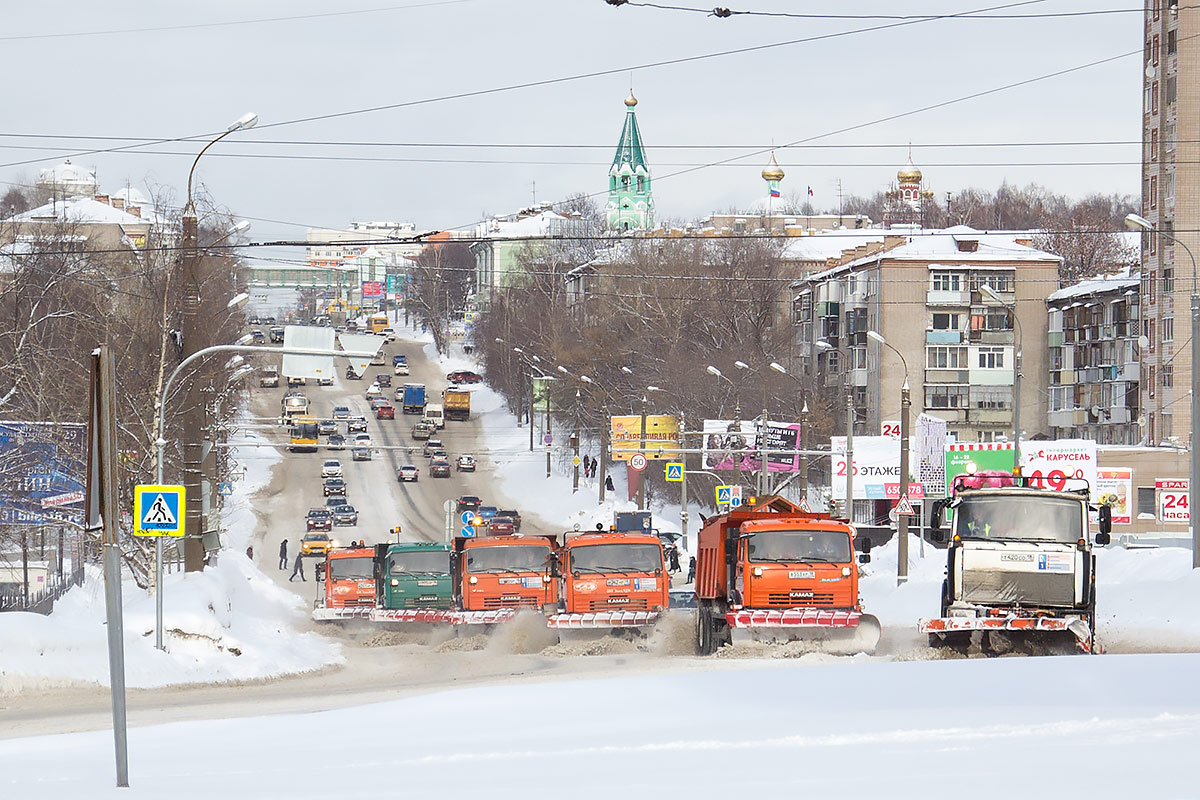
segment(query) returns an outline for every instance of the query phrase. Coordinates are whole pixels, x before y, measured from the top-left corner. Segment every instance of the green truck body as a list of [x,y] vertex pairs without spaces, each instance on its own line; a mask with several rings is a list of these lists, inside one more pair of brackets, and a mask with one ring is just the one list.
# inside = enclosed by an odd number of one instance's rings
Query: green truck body
[[406,542],[402,543],[380,543],[375,546],[374,566],[378,608],[392,610],[433,609],[438,610],[452,609],[453,605],[449,544]]

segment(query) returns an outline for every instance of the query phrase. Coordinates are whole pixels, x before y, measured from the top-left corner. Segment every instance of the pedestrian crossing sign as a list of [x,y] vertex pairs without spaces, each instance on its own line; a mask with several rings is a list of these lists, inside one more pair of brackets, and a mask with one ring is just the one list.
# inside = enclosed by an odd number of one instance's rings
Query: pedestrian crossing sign
[[683,478],[684,467],[684,463],[667,463],[665,466],[665,480],[673,482],[682,482]]
[[186,507],[185,502],[185,486],[137,485],[134,490],[134,534],[140,536],[163,536],[184,537]]
[[720,485],[716,487],[716,503],[718,506],[723,505],[729,505],[731,502],[733,493],[732,491],[734,487],[729,485]]

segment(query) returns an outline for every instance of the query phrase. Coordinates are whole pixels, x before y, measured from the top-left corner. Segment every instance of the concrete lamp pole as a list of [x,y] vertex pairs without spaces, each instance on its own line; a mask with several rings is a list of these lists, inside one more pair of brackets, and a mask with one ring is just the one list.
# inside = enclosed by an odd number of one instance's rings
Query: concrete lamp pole
[[980,284],[980,290],[983,295],[1006,309],[1012,318],[1017,338],[1014,359],[1013,416],[1013,450],[1014,458],[1013,475],[1020,475],[1020,445],[1021,427],[1020,422],[1021,400],[1022,359],[1022,348],[1023,336],[1019,319],[1016,312],[1015,301],[1011,304],[1007,303],[987,284]]
[[[236,131],[253,128],[258,120],[257,114],[247,113],[234,122],[222,133],[204,146],[194,160],[188,173],[187,199],[182,218],[182,250],[185,294],[182,300],[181,327],[184,360],[199,351],[203,334],[201,317],[202,287],[207,276],[203,275],[203,263],[198,244],[198,223],[193,194],[194,173],[201,157],[215,144]],[[203,535],[206,529],[203,516],[202,477],[204,406],[193,398],[184,415],[184,484],[186,488],[186,526],[189,533],[184,540],[185,571],[190,572],[202,571],[204,563]]]
[[1171,233],[1157,230],[1154,225],[1140,215],[1130,213],[1124,221],[1129,229],[1161,234],[1182,247],[1189,257],[1192,273],[1192,289],[1190,299],[1191,327],[1190,349],[1191,353],[1190,426],[1189,514],[1192,515],[1190,524],[1192,537],[1193,569],[1200,568],[1200,525],[1194,516],[1190,502],[1196,495],[1200,478],[1200,404],[1197,400],[1195,388],[1200,377],[1200,293],[1198,289],[1196,261],[1189,247]]
[[[737,385],[732,380],[727,377],[716,367],[712,365],[706,365],[706,372],[729,383],[734,391],[735,406],[733,424],[739,437],[741,433],[741,421],[740,398]],[[741,452],[733,453],[737,475],[737,485],[742,486],[742,459]]]
[[[866,337],[891,350],[899,357],[903,365],[905,377],[901,395],[901,436],[899,493],[902,498],[908,495],[910,478],[909,471],[909,461],[910,441],[909,424],[911,401],[908,369],[906,360],[900,351],[888,343],[882,335],[873,330],[867,330]],[[905,583],[908,578],[908,514],[897,514],[898,563],[897,580],[898,585]]]
[[[803,401],[800,420],[800,430],[797,440],[797,447],[800,451],[805,449],[805,436],[809,409],[806,396],[807,392],[803,382],[787,371],[785,367],[778,362],[772,361],[767,365],[770,369],[789,378],[796,383]],[[800,474],[800,484],[801,496],[807,500],[807,456],[801,456],[797,469]]]
[[[854,475],[853,446],[855,415],[853,405],[853,390],[849,383],[849,375],[847,370],[846,391],[846,408],[847,420],[845,457],[846,461],[846,518],[848,522],[853,523]],[[835,352],[837,348],[825,340],[816,340],[814,345],[818,352]]]

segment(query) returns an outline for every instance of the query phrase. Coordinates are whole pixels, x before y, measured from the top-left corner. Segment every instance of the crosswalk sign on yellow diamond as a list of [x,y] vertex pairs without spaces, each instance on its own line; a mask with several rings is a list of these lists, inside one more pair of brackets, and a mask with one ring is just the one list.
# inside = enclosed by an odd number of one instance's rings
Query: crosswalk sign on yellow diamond
[[134,491],[134,534],[140,536],[162,536],[183,537],[186,511],[185,498],[185,487],[176,485],[172,486],[156,485],[137,485]]
[[665,480],[673,482],[683,482],[684,463],[667,463],[665,466]]

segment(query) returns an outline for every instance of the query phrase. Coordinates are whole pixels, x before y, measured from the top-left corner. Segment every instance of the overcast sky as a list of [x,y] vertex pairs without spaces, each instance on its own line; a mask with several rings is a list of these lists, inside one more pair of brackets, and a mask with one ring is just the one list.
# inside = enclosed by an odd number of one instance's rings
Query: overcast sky
[[[628,67],[882,25],[895,21],[710,16],[586,0],[413,0],[331,3],[312,0],[217,0],[188,4],[122,0],[8,4],[0,37],[7,110],[0,140],[0,181],[27,180],[71,152],[132,144],[71,137],[189,137],[218,131],[248,110],[260,114],[260,128],[231,136],[206,154],[197,173],[218,202],[254,221],[251,238],[302,237],[306,226],[342,227],[352,220],[407,220],[422,228],[460,228],[486,215],[511,212],[537,200],[557,200],[576,192],[603,192],[631,78]],[[944,147],[960,143],[1136,142],[1140,135],[1140,58],[1135,55],[1051,79],[846,132],[842,129],[1141,49],[1142,15],[1138,13],[1011,20],[946,19],[633,71],[638,115],[653,174],[659,219],[687,219],[753,203],[764,195],[761,148],[806,140],[835,147],[779,147],[784,196],[812,187],[817,206],[835,205],[839,179],[846,193],[870,194],[892,180],[912,141],[914,159],[935,192],[1033,181],[1071,195],[1139,192],[1138,145]],[[72,161],[98,168],[102,189],[167,186],[182,196],[190,160],[203,144],[191,140],[110,153],[76,154]],[[842,14],[953,14],[1004,2],[745,0],[730,9]],[[266,127],[273,123],[608,70],[615,74],[317,121]],[[1041,0],[993,13],[1038,14],[1093,10],[1084,0]],[[369,13],[156,31],[136,30],[365,10]],[[671,176],[682,169],[745,155],[741,160]],[[446,144],[537,145],[529,148],[450,147]],[[1122,162],[1112,166],[1056,166],[1062,162]],[[1113,0],[1102,8],[1133,9],[1141,3]],[[708,6],[713,0],[672,0],[672,4]]]

